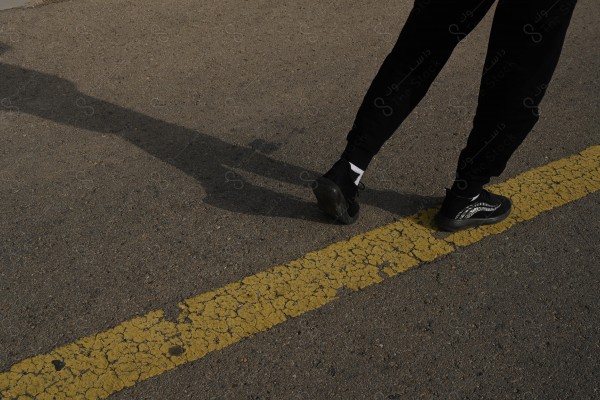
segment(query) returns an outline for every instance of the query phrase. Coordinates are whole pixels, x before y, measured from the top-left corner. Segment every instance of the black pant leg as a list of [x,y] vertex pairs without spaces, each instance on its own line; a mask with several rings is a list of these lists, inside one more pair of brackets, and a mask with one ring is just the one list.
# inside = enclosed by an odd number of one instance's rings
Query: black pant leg
[[352,128],[347,137],[348,145],[342,156],[363,169],[367,167],[372,158],[424,96],[433,81],[447,61],[456,45],[480,22],[495,0],[416,0],[412,10],[393,49],[386,58],[368,90],[358,111]]
[[539,119],[539,104],[545,93],[558,61],[576,0],[500,0],[495,13],[481,84],[477,111],[466,147],[462,151],[459,158],[455,188],[476,192],[494,176],[499,176],[505,168],[506,163]]

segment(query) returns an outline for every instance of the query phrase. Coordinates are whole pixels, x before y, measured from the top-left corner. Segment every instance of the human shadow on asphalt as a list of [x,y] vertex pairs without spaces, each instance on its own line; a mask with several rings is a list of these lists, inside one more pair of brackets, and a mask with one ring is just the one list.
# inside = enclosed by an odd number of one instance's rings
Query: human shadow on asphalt
[[[204,203],[229,211],[251,215],[305,219],[321,222],[333,222],[319,211],[315,204],[285,193],[279,193],[242,178],[236,171],[245,171],[289,184],[302,185],[308,191],[318,173],[290,163],[272,158],[253,147],[231,144],[204,133],[154,118],[132,110],[81,93],[72,82],[56,76],[0,62],[0,111],[25,113],[81,129],[120,137],[196,179],[206,191]],[[410,214],[424,207],[440,203],[438,198],[370,189],[361,196],[361,202],[402,215]],[[312,153],[315,149],[306,149],[306,153]]]

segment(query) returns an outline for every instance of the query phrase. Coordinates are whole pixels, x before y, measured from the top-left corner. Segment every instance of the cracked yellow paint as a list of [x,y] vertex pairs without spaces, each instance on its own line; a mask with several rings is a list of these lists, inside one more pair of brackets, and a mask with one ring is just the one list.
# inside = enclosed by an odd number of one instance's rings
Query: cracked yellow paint
[[600,146],[594,146],[581,153],[524,173],[515,178],[492,187],[493,191],[508,195],[514,200],[514,213],[501,224],[462,231],[441,239],[435,237],[431,221],[436,209],[428,209],[394,223],[307,254],[302,258],[243,279],[216,290],[185,300],[178,305],[181,311],[175,322],[167,320],[162,309],[122,323],[111,329],[58,348],[46,354],[35,356],[13,365],[9,371],[0,373],[0,393],[2,399],[59,399],[66,398],[99,399],[183,364],[194,361],[213,351],[218,350],[307,312],[318,308],[335,299],[341,289],[361,290],[422,263],[432,261],[453,251],[456,247],[469,245],[489,235],[500,233],[519,222],[528,220],[543,212],[600,190]]

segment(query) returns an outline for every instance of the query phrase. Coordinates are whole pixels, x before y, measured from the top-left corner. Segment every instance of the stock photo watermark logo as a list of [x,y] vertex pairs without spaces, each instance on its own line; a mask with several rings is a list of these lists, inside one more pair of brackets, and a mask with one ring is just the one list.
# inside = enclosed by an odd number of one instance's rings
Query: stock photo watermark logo
[[13,104],[11,97],[8,97],[0,99],[0,106],[6,111],[13,112],[17,112],[19,111],[19,107]]
[[10,43],[16,43],[20,41],[20,35],[16,32],[15,32],[11,26],[3,24],[0,24],[0,40]]
[[317,42],[319,38],[318,34],[312,31],[307,23],[303,22],[301,22],[299,26],[299,30],[303,37],[305,37],[308,42],[313,44]]
[[88,100],[84,97],[78,97],[75,101],[76,108],[77,107],[80,111],[80,113],[87,117],[92,117],[95,113],[95,109],[90,105],[89,104]]
[[[517,142],[518,137],[511,133],[503,133],[508,126],[504,123],[500,123],[496,125],[491,134],[483,143],[483,144],[474,155],[459,160],[458,173],[455,181],[459,190],[465,190],[469,185],[469,181],[473,180],[477,180],[489,173],[489,163],[503,157],[506,151],[509,151]],[[495,142],[493,146],[489,147],[491,142]],[[485,154],[480,154],[486,150]]]
[[244,188],[244,182],[240,175],[236,172],[231,170],[225,173],[225,183],[232,186],[235,190],[240,190]]
[[[484,141],[484,145],[471,157],[466,158],[465,160],[461,162],[461,169],[465,169],[467,165],[473,164],[475,158],[477,158],[479,154],[487,148],[490,143],[496,139],[500,133],[504,131],[506,127],[506,123],[499,123],[493,130],[489,138]],[[495,160],[494,152],[502,151],[507,144],[511,142],[510,137],[506,136],[504,141],[502,144],[494,146],[488,154],[486,158],[490,161]]]
[[27,97],[26,92],[31,89],[37,84],[38,80],[37,72],[29,75],[28,79],[22,82],[15,87],[13,94],[0,99],[0,106],[5,110],[11,112],[16,112],[20,111],[20,107],[15,103],[18,103],[22,98]]
[[[422,52],[414,63],[398,82],[393,83],[388,86],[384,94],[385,98],[380,96],[373,99],[373,105],[380,110],[382,115],[386,117],[391,117],[395,112],[394,108],[391,104],[391,102],[398,104],[403,101],[408,99],[413,93],[415,89],[420,87],[427,81],[436,74],[439,69],[440,63],[437,59],[431,60],[424,69],[421,68],[432,55],[431,50],[427,49]],[[420,73],[414,74],[414,72],[421,69]],[[390,98],[390,102],[386,102],[386,98]],[[398,94],[399,90],[403,93]]]
[[393,34],[383,27],[383,23],[382,22],[377,20],[377,22],[374,26],[373,29],[376,34],[382,36],[388,36],[393,37]]
[[539,101],[543,96],[545,92],[548,87],[548,83],[542,83],[535,88],[535,91],[532,96],[525,97],[522,103],[525,108],[529,109],[532,115],[537,118],[540,116]]
[[534,20],[523,25],[522,30],[525,35],[535,44],[539,44],[543,41],[546,34],[549,34],[556,30],[557,27],[564,23],[564,15],[571,13],[576,4],[577,0],[557,0],[549,6],[549,8],[540,10],[535,16]]
[[228,23],[230,24],[225,25],[224,30],[225,34],[232,38],[233,41],[237,43],[241,43],[243,38],[243,36],[232,23]]
[[540,252],[537,251],[532,245],[528,244],[523,247],[523,251],[530,259],[534,264],[540,264],[542,260]]
[[155,97],[151,99],[150,103],[153,108],[158,109],[166,108],[167,107],[167,103],[163,100],[157,97]]
[[95,40],[94,35],[90,32],[88,27],[84,25],[80,25],[82,26],[76,26],[75,30],[78,35],[84,38],[85,41],[89,44],[90,44]]
[[302,183],[302,186],[309,189],[315,189],[318,187],[318,183],[316,180],[316,178],[311,172],[307,171],[302,171],[299,176],[300,179]]
[[460,19],[458,23],[453,23],[448,26],[448,30],[450,34],[456,38],[457,42],[463,41],[468,35],[478,24],[480,19],[472,17],[476,17],[475,13],[487,0],[482,0],[473,9],[469,9],[461,13]]
[[156,41],[163,44],[168,42],[169,40],[169,35],[160,27],[156,25],[152,27],[152,34]]
[[517,64],[513,61],[505,60],[508,52],[504,49],[500,49],[491,57],[488,64],[484,69],[482,75],[482,83],[489,88],[494,88],[499,84],[513,71],[517,68]]

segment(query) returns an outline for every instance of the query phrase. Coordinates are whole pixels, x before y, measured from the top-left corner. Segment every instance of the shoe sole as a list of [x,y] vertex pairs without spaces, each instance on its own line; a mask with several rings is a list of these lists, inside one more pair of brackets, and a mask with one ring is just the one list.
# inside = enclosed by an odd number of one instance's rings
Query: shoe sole
[[321,177],[316,180],[316,187],[312,189],[317,200],[319,208],[325,213],[337,221],[339,221],[344,224],[352,224],[358,219],[358,213],[354,216],[350,216],[347,211],[348,209],[347,202],[339,186],[329,179],[324,177]]
[[438,213],[435,218],[435,222],[438,227],[442,230],[450,232],[453,232],[468,228],[486,225],[496,224],[496,223],[500,222],[508,217],[512,210],[512,204],[513,203],[509,202],[509,209],[504,213],[495,217],[489,218],[482,218],[462,220],[453,219],[445,217]]

